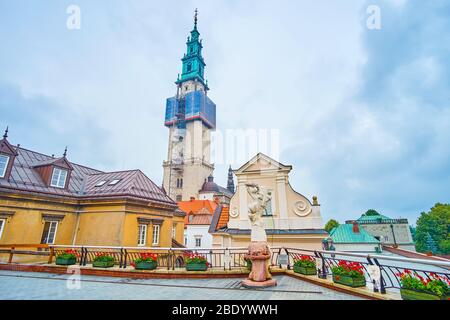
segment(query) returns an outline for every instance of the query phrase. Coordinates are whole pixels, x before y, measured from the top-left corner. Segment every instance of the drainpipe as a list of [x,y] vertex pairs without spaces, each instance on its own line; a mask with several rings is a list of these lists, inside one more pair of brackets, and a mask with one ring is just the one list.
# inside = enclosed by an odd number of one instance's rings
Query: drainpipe
[[76,242],[76,239],[78,231],[80,219],[80,211],[78,210],[76,214],[77,214],[77,219],[74,233],[72,241],[72,246],[74,246]]
[[394,243],[394,247],[397,248],[398,246],[396,242],[395,234],[394,232],[394,228],[393,224],[390,224],[390,227],[392,232]]

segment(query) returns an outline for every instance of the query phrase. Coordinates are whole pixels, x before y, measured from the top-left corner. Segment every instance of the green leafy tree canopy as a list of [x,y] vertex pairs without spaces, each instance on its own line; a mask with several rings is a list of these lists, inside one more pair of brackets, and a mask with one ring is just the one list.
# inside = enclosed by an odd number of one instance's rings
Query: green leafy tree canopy
[[370,209],[363,215],[368,216],[373,216],[380,215],[377,211],[373,209]]
[[333,219],[332,219],[328,221],[325,226],[325,230],[328,232],[329,232],[334,228],[339,226],[339,222]]
[[450,253],[450,237],[449,233],[450,227],[450,204],[442,204],[438,203],[428,212],[422,212],[417,221],[415,236],[415,242],[417,251],[426,253],[431,251],[434,249],[436,253],[445,255]]

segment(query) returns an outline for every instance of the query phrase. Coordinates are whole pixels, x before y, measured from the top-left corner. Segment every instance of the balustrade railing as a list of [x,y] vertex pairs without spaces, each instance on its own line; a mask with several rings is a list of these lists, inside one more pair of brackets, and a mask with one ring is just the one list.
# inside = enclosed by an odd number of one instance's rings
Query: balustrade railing
[[[338,265],[341,260],[348,262],[356,262],[361,264],[366,280],[373,285],[373,290],[385,293],[387,289],[397,290],[401,287],[400,274],[406,270],[425,279],[432,279],[437,275],[450,280],[450,261],[426,259],[415,259],[386,255],[377,255],[347,252],[329,251],[281,247],[273,247],[270,265],[291,270],[295,261],[303,255],[313,257],[321,267],[318,271],[317,277],[326,278],[332,274],[332,268]],[[244,269],[247,264],[245,260],[246,248],[210,248],[206,249],[194,248],[170,248],[136,247],[81,246],[49,245],[0,245],[0,252],[9,254],[7,261],[12,264],[13,254],[35,255],[48,257],[48,263],[52,263],[57,256],[69,250],[77,255],[77,264],[84,266],[92,263],[98,254],[107,254],[113,257],[117,266],[123,269],[128,267],[143,253],[154,253],[157,257],[157,264],[160,269],[174,270],[185,266],[186,253],[194,253],[202,255],[208,260],[209,268],[227,270]],[[372,279],[371,266],[379,266],[380,279]],[[28,250],[33,247],[35,251]]]
[[[386,289],[400,289],[401,285],[400,278],[400,274],[406,271],[426,279],[434,279],[433,274],[450,280],[450,262],[435,260],[415,259],[381,255],[362,254],[346,252],[326,251],[305,249],[289,248],[283,248],[288,256],[288,260],[287,269],[291,269],[295,261],[303,255],[312,257],[318,261],[322,268],[318,269],[318,277],[325,278],[332,274],[332,268],[339,265],[339,261],[354,262],[362,264],[365,279],[369,282],[373,284],[373,289],[375,292],[386,293]],[[372,274],[369,270],[370,265],[379,267],[380,275],[380,279],[373,279]]]

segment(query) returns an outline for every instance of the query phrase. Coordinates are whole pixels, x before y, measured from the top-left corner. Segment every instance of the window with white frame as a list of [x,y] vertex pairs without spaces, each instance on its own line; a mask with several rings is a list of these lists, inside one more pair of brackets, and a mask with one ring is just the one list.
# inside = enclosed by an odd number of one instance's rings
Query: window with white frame
[[66,184],[67,174],[67,170],[65,170],[58,168],[54,168],[53,170],[51,182],[51,186],[53,187],[64,188]]
[[41,240],[41,244],[54,244],[55,239],[57,230],[58,222],[56,221],[45,221],[43,232]]
[[115,179],[111,181],[108,185],[114,185],[118,184],[121,180],[122,179]]
[[0,155],[0,178],[1,178],[5,177],[6,173],[6,171],[9,161],[9,156],[4,155]]
[[389,236],[384,236],[384,242],[389,242]]
[[158,245],[159,243],[160,229],[160,225],[153,225],[153,240],[152,244],[154,245]]
[[104,185],[107,181],[105,180],[101,180],[103,181],[99,181],[95,186],[96,187],[100,187]]
[[138,229],[138,246],[144,246],[146,245],[147,233],[147,225],[143,224],[139,224]]
[[176,225],[175,223],[172,227],[172,238],[174,238],[175,240],[176,236]]
[[195,236],[195,247],[201,247],[201,236],[197,236],[196,238]]
[[4,219],[0,219],[0,239],[1,239],[5,223],[6,223],[6,220]]

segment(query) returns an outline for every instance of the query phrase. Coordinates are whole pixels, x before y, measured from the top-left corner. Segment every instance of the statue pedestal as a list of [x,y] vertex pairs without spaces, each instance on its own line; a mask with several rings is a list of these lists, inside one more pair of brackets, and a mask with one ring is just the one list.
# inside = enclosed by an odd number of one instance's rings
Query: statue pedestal
[[263,288],[267,287],[276,286],[277,284],[276,280],[272,279],[271,275],[269,271],[269,262],[271,255],[271,253],[266,241],[252,241],[248,248],[248,254],[245,255],[245,258],[252,261],[252,269],[247,279],[242,281],[242,286],[249,288]]

